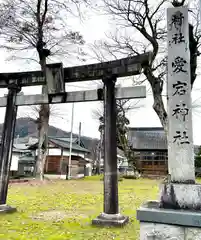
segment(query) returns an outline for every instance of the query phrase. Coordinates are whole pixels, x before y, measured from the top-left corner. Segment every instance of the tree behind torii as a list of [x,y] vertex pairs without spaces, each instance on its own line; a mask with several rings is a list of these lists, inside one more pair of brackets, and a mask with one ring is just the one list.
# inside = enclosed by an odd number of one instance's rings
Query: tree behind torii
[[[1,48],[5,48],[12,51],[16,54],[20,52],[20,55],[24,54],[25,56],[18,58],[22,59],[26,59],[27,51],[35,50],[37,54],[37,58],[44,76],[46,72],[46,66],[47,58],[54,54],[59,55],[66,55],[69,57],[73,51],[76,52],[75,45],[83,45],[84,41],[82,36],[79,32],[73,31],[67,26],[67,17],[72,11],[72,7],[74,6],[79,10],[79,2],[86,2],[86,0],[75,1],[73,0],[67,2],[63,0],[5,0],[0,5],[0,14],[8,13],[6,23],[5,21],[0,31],[0,37],[3,42],[0,46]],[[44,163],[47,152],[47,140],[50,109],[49,104],[41,105],[39,113],[38,124],[39,138],[37,164],[37,175],[42,181],[43,177],[43,173]],[[47,87],[43,85],[42,90],[43,94],[47,92]],[[42,151],[42,146],[44,143],[44,151]]]
[[[150,50],[153,51],[151,62],[143,69],[143,74],[145,78],[141,78],[139,84],[147,80],[148,80],[152,90],[154,102],[153,108],[158,116],[163,127],[167,132],[167,113],[164,106],[163,97],[164,83],[166,82],[167,62],[167,55],[166,57],[167,49],[166,45],[167,34],[165,14],[167,7],[171,7],[170,1],[166,0],[148,1],[150,0],[101,0],[104,4],[104,9],[112,16],[112,20],[119,26],[117,31],[109,36],[107,41],[101,42],[98,46],[107,51],[113,57],[138,55]],[[189,23],[189,32],[191,72],[191,84],[193,84],[196,78],[197,58],[199,54],[200,40],[201,36],[199,20],[200,20],[199,6],[194,3],[194,9],[189,11],[193,20],[191,25]],[[180,1],[176,0],[173,0],[172,5],[176,7],[184,5],[185,0]],[[96,52],[95,54],[104,58],[105,54]],[[95,45],[95,46],[97,50],[97,45]]]
[[[134,155],[134,153],[128,141],[127,134],[129,130],[129,126],[130,122],[126,115],[129,111],[138,109],[142,106],[138,105],[139,101],[135,102],[130,100],[131,99],[117,99],[116,102],[116,113],[117,117],[116,121],[117,131],[116,139],[118,148],[123,151],[124,155],[127,159],[129,163],[133,168],[135,170],[136,170],[137,164],[136,160],[137,160]],[[104,110],[104,106],[102,105],[100,109],[94,109],[93,113],[93,117],[97,120],[98,119],[100,124],[99,127],[99,133],[100,131],[102,138],[104,134],[104,116],[103,112]],[[100,140],[99,145],[99,151],[101,151],[102,153],[103,147],[103,141]],[[100,159],[98,159],[98,164],[96,172],[99,174],[100,172]]]

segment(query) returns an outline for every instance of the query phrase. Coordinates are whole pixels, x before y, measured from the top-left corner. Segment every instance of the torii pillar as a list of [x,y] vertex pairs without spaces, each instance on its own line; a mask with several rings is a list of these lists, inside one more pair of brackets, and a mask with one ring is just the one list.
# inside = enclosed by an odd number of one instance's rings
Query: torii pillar
[[116,77],[117,76],[114,75],[103,78],[104,88],[104,212],[99,215],[96,219],[92,220],[92,224],[96,225],[109,226],[122,226],[129,222],[129,218],[126,216],[124,216],[119,213],[118,192],[118,181],[117,158],[117,154],[116,131],[116,106],[115,89]]
[[7,205],[6,203],[8,187],[9,179],[9,172],[11,163],[12,155],[13,140],[15,129],[15,124],[16,120],[17,112],[16,100],[17,94],[21,89],[17,83],[18,82],[14,82],[8,86],[8,90],[7,103],[5,117],[3,130],[1,142],[0,155],[0,168],[1,172],[0,177],[0,213],[8,212],[12,212],[16,211],[16,208]]

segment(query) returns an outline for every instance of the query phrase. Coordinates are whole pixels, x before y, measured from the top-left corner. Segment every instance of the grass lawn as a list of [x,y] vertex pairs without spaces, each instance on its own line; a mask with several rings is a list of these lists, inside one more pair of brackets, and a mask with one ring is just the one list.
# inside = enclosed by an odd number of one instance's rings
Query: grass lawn
[[17,207],[18,212],[6,215],[0,215],[0,239],[8,240],[13,239],[22,240],[41,240],[45,239],[52,240],[82,239],[105,240],[116,239],[133,240],[138,239],[139,233],[139,224],[136,218],[136,209],[145,201],[149,199],[157,199],[158,187],[159,181],[142,179],[138,180],[124,180],[119,183],[119,197],[121,213],[130,217],[130,221],[128,225],[123,228],[103,228],[91,226],[91,220],[101,213],[103,209],[103,195],[102,197],[103,188],[102,181],[96,177],[90,177],[82,180],[60,181],[49,182],[42,184],[30,183],[9,185],[8,204]]

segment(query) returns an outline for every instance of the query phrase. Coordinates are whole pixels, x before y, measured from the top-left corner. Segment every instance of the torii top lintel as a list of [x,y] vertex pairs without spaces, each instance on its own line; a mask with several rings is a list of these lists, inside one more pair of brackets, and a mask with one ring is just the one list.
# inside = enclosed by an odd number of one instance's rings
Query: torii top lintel
[[[94,64],[71,67],[63,68],[64,74],[64,82],[75,82],[101,79],[106,73],[114,74],[118,77],[124,77],[129,76],[136,75],[140,74],[142,67],[150,62],[152,55],[151,51],[140,55],[139,55],[112,61],[105,62]],[[26,86],[45,85],[45,79],[41,71],[29,71],[27,72],[4,73],[0,73],[0,88],[6,88],[10,82],[14,80],[18,80],[18,82],[22,87]]]

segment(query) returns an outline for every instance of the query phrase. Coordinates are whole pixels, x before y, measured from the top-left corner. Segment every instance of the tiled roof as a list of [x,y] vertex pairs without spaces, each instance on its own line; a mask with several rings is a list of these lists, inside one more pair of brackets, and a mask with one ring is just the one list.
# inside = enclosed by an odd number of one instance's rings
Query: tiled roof
[[23,162],[27,161],[25,162],[31,162],[36,161],[36,158],[33,156],[28,155],[30,156],[26,155],[23,155],[25,156],[21,156],[19,159],[19,161]]
[[[142,150],[167,150],[167,138],[165,133],[163,129],[158,127],[150,128],[146,127],[148,128],[130,128],[128,134],[128,140],[131,145],[133,149]],[[197,154],[200,146],[196,145],[194,145],[194,150],[195,154]]]
[[[70,138],[65,137],[61,138],[63,137],[48,137],[51,138],[57,139],[63,141],[70,142]],[[72,138],[72,142],[75,143],[77,140],[77,138]]]
[[146,150],[150,149],[157,150],[166,150],[167,148],[167,138],[163,128],[130,128],[128,134],[128,140],[133,149]]
[[28,146],[26,144],[22,143],[18,144],[13,144],[13,147],[17,149],[23,150],[27,150],[28,148]]
[[[51,138],[49,138],[49,141],[57,145],[58,146],[59,146],[65,149],[70,149],[70,142],[62,140]],[[75,150],[82,152],[86,152],[86,153],[90,152],[90,151],[84,148],[83,148],[77,144],[75,143],[72,144],[72,149]]]

